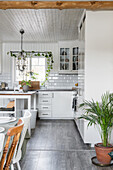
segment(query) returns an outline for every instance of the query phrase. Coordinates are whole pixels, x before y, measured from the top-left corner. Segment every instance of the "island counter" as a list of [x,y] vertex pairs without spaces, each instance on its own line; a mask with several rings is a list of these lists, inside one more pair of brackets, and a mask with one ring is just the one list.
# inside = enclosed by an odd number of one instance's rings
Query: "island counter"
[[[27,108],[31,114],[31,103],[33,103],[33,110],[36,110],[36,91],[29,91],[26,93],[20,93],[16,91],[15,92],[13,91],[0,91],[0,99],[9,99],[14,100],[15,104],[14,111],[0,111],[0,114],[4,114],[9,115],[7,114],[12,114],[16,117],[21,117],[21,113],[22,109],[25,109],[23,108],[25,107],[21,108],[21,104],[19,103],[22,103],[23,105],[24,107],[24,103],[24,102],[21,101],[26,100],[27,100],[28,104]],[[31,134],[30,131],[30,127],[29,130],[29,134]]]

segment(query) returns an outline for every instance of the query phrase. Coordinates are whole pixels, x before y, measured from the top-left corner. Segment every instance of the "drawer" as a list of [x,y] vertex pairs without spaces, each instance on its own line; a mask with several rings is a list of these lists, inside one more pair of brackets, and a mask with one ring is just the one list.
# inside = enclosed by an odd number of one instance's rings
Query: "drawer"
[[39,113],[39,117],[46,117],[44,118],[48,117],[51,117],[51,111],[40,111]]
[[45,92],[41,93],[43,92],[39,93],[39,98],[43,98],[41,97],[46,98],[52,98],[52,93]]
[[39,109],[42,110],[51,110],[51,105],[39,105]]
[[39,100],[39,104],[44,104],[42,105],[51,104],[51,98],[40,98]]

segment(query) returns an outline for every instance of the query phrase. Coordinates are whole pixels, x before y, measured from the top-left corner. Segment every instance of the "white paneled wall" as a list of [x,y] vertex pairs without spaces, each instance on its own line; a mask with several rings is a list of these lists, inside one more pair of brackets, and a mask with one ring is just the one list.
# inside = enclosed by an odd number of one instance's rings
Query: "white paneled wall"
[[[28,43],[27,41],[24,45],[23,49],[27,51],[52,51],[54,60],[53,69],[51,72],[47,86],[50,88],[72,88],[78,81],[78,76],[76,75],[60,75],[58,74],[59,68],[59,42],[49,43]],[[4,81],[8,83],[9,87],[12,88],[13,86],[12,79],[13,67],[12,60],[13,60],[11,56],[6,54],[8,53],[6,52],[20,50],[20,43],[16,42],[13,43],[5,42],[3,43],[2,44],[2,73],[0,76],[0,81]],[[68,47],[70,47],[76,44],[76,41],[65,41],[69,44],[67,45],[72,45]],[[63,43],[65,47],[65,43],[63,41]]]
[[[53,71],[55,71],[57,67],[58,63],[58,44],[56,43],[24,43],[24,45],[23,49],[27,51],[27,50],[30,51],[52,51],[54,58],[55,63],[54,61],[54,67]],[[3,57],[9,58],[8,59],[8,63],[11,62],[11,56],[10,59],[7,55],[7,52],[12,50],[12,51],[16,50],[20,50],[20,43],[3,43]],[[6,68],[6,61],[4,63]]]
[[[12,79],[11,80],[12,72],[12,59],[8,54],[7,56],[7,52],[15,50],[20,50],[20,43],[2,43],[2,73],[0,77],[0,81],[1,81],[5,80],[4,81],[8,82],[9,86],[10,87],[11,87],[11,83]],[[54,64],[52,72],[56,72],[58,67],[58,43],[24,43],[24,50],[33,51],[52,51],[54,59]]]

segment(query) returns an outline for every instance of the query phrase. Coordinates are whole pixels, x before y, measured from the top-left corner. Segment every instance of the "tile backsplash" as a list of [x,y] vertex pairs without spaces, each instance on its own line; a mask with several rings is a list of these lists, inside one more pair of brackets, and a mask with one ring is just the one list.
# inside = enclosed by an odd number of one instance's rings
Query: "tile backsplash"
[[[78,75],[73,74],[72,76],[72,74],[68,75],[62,74],[63,75],[56,73],[50,73],[48,78],[48,82],[46,83],[47,89],[72,89],[72,87],[75,87],[75,84],[78,83]],[[5,82],[8,83],[8,87],[11,88],[12,88],[11,77],[10,73],[4,73],[0,74],[0,85],[1,83],[1,82]]]
[[0,75],[0,84],[1,86],[1,82],[4,82],[8,83],[8,87],[11,88],[12,87],[11,78],[11,74],[9,73],[3,73],[1,74]]
[[74,74],[72,75],[73,74],[68,75],[62,74],[63,75],[56,73],[50,73],[49,76],[47,84],[46,83],[47,89],[72,89],[72,87],[75,87],[75,84],[78,83],[78,76]]

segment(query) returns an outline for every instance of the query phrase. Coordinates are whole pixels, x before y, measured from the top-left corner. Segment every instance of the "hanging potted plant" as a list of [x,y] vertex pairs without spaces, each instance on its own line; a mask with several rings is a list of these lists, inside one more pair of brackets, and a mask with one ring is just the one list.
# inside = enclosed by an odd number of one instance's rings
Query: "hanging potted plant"
[[95,144],[95,148],[97,159],[101,164],[110,164],[112,155],[113,155],[113,145],[110,144],[111,130],[112,132],[113,126],[113,95],[106,92],[101,98],[101,103],[97,101],[95,103],[94,100],[88,101],[84,101],[81,105],[80,103],[80,107],[84,109],[85,111],[85,113],[78,118],[80,119],[84,119],[88,121],[88,126],[90,126],[94,125],[98,126],[100,130],[100,134],[102,142],[103,143],[99,143]]
[[30,86],[31,88],[31,80],[26,81],[24,80],[21,81],[21,86],[23,87],[23,91],[26,92],[28,92],[29,88]]

